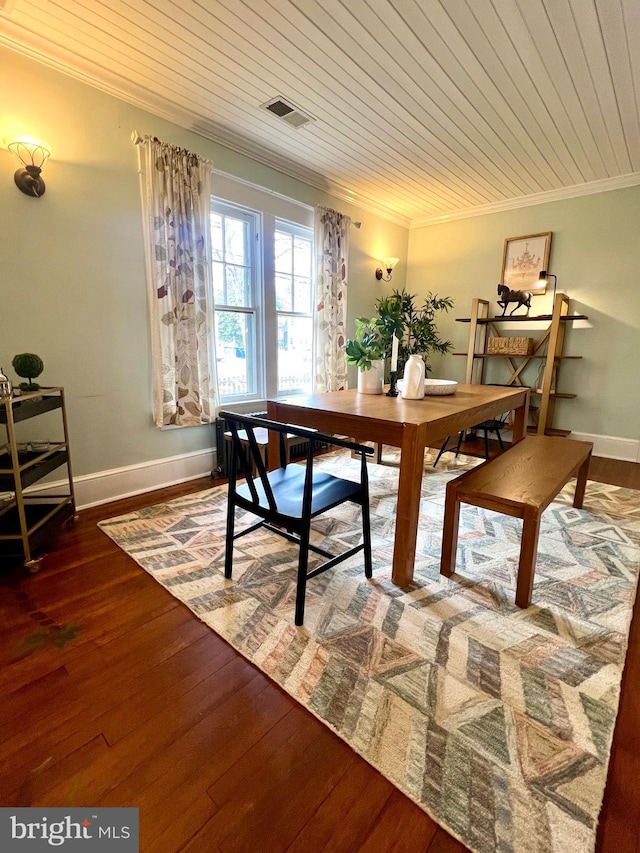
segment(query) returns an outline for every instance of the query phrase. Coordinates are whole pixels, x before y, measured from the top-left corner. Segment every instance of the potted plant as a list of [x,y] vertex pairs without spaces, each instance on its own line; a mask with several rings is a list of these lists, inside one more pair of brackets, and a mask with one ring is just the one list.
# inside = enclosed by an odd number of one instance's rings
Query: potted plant
[[401,291],[395,290],[390,295],[380,298],[375,305],[379,316],[377,325],[386,343],[385,352],[390,352],[394,334],[399,340],[397,373],[402,376],[405,365],[410,355],[420,355],[425,363],[425,376],[430,372],[429,355],[434,352],[445,354],[452,349],[452,341],[440,339],[435,316],[442,311],[448,312],[455,302],[449,297],[440,297],[436,294],[428,293],[421,304],[416,303],[417,295],[407,293],[405,289]]
[[29,381],[20,383],[19,387],[23,391],[36,391],[40,389],[40,385],[34,381],[42,372],[44,368],[43,361],[38,355],[31,353],[23,353],[15,355],[12,361],[12,365],[17,375],[26,379]]
[[380,318],[362,318],[355,319],[356,329],[355,338],[347,340],[344,347],[347,363],[358,367],[358,392],[363,393],[382,393],[384,378],[384,360],[390,348],[391,338],[385,334],[384,325]]

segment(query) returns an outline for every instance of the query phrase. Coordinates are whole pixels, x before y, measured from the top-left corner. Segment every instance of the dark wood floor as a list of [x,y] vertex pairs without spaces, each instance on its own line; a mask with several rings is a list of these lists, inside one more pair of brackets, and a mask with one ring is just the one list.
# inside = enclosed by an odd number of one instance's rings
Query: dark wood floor
[[[0,806],[138,806],[140,811],[142,853],[168,853],[179,850],[202,853],[353,852],[459,853],[466,850],[327,729],[226,644],[145,573],[96,528],[96,521],[212,485],[203,480],[82,512],[74,528],[61,534],[38,575],[4,567],[0,575]],[[640,621],[636,604],[599,840],[602,853],[640,853],[640,691],[635,683],[640,665]],[[591,478],[640,489],[640,466],[595,459]]]

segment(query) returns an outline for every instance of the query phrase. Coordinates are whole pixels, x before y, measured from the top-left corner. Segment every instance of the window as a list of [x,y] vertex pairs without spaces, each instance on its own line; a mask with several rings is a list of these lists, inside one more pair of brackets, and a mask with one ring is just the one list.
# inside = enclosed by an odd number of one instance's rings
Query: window
[[218,202],[212,202],[211,226],[218,376],[221,401],[229,402],[255,398],[262,392],[262,361],[260,357],[261,317],[258,285],[258,254],[256,250],[259,219],[257,214]]
[[310,230],[277,219],[274,244],[274,265],[278,352],[278,393],[310,393],[312,386],[312,351],[313,331],[312,308],[312,256],[313,240]]
[[265,211],[259,212],[218,199],[211,199],[211,238],[212,242],[218,376],[221,402],[225,404],[259,401],[278,394],[310,393],[312,389],[313,315],[313,229],[284,219]]

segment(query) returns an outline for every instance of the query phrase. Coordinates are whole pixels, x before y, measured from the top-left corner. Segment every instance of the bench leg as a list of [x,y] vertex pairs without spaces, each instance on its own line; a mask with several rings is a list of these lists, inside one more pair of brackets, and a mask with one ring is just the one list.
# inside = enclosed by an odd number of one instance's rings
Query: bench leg
[[458,498],[455,482],[451,481],[447,484],[446,491],[442,549],[441,554],[440,574],[449,577],[454,573],[456,558],[458,534],[460,502]]
[[526,507],[523,518],[523,525],[521,547],[517,579],[515,602],[518,607],[526,608],[530,605],[534,578],[541,514],[539,510],[533,507]]
[[582,508],[587,480],[589,467],[591,456],[591,450],[589,450],[588,454],[578,471],[576,487],[574,497],[573,506],[577,508]]

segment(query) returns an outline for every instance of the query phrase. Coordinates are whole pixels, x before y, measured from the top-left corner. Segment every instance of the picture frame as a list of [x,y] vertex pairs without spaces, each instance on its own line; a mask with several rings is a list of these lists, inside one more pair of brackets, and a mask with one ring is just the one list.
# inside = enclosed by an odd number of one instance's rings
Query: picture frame
[[501,283],[506,285],[512,290],[520,290],[537,295],[543,295],[546,291],[546,282],[539,282],[539,271],[548,270],[551,244],[552,232],[534,234],[505,239],[503,251]]

